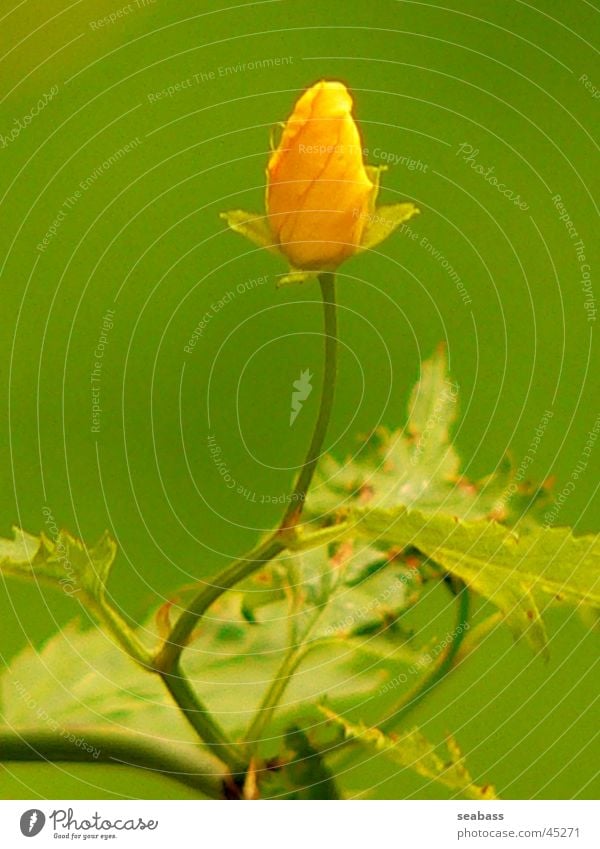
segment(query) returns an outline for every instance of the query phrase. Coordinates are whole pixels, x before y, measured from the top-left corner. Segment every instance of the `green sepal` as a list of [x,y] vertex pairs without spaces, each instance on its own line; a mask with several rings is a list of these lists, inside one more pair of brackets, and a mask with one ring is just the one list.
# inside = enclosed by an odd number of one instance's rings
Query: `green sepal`
[[384,165],[376,166],[366,165],[365,169],[369,178],[374,186],[369,197],[368,210],[369,214],[373,213],[376,208],[378,195],[380,190],[381,174],[388,170],[388,166]]
[[367,217],[358,252],[366,251],[378,245],[388,237],[401,225],[421,212],[413,203],[407,202],[376,207]]
[[415,215],[421,211],[413,204],[409,202],[389,205],[377,206],[377,199],[379,194],[381,174],[388,169],[386,165],[380,166],[364,166],[369,178],[374,185],[369,198],[368,207],[365,217],[365,225],[357,254],[370,249],[383,241],[401,225]]
[[[220,217],[225,221],[232,230],[242,235],[261,248],[265,248],[278,255],[283,256],[278,244],[274,241],[269,227],[267,215],[262,215],[238,209],[220,213]],[[276,284],[277,288],[281,288],[287,286],[307,283],[317,279],[322,270],[304,270],[291,268],[287,273],[280,276]]]
[[270,151],[273,152],[278,149],[281,139],[282,135],[282,131],[285,130],[285,126],[286,126],[284,122],[278,122],[270,128],[269,137],[269,143]]
[[318,279],[320,271],[313,271],[291,270],[287,273],[279,277],[276,284],[277,288],[281,288],[294,285],[309,283]]
[[220,213],[220,216],[228,225],[232,230],[244,236],[259,247],[266,248],[275,252],[279,252],[278,247],[274,241],[269,226],[267,216],[238,209]]

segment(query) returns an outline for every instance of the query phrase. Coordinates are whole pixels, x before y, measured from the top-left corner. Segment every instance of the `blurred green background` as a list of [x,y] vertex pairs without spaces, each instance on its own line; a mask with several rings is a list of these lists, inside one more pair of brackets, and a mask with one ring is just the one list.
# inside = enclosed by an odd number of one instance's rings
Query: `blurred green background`
[[[121,546],[111,583],[113,598],[136,623],[183,583],[209,576],[275,524],[311,431],[321,367],[321,318],[317,285],[275,289],[285,264],[226,230],[217,213],[234,207],[262,210],[269,130],[287,116],[300,90],[322,77],[343,79],[351,88],[370,164],[391,164],[383,177],[382,202],[412,199],[423,210],[406,231],[341,267],[339,287],[341,352],[340,380],[327,446],[341,459],[378,423],[399,427],[422,359],[444,340],[462,399],[456,438],[469,477],[487,475],[509,451],[517,464],[526,454],[545,409],[554,413],[528,472],[537,481],[556,475],[558,491],[569,481],[597,419],[600,376],[592,294],[585,294],[575,244],[581,238],[592,276],[600,264],[593,197],[598,188],[593,133],[600,82],[592,44],[598,36],[597,10],[584,0],[490,3],[450,0],[441,7],[429,2],[267,2],[32,0],[0,12],[0,270],[2,285],[2,348],[1,533],[16,523],[34,534],[45,528],[43,510],[90,543],[108,527]],[[454,731],[475,774],[495,783],[505,798],[592,797],[599,753],[592,707],[597,694],[597,638],[572,610],[549,619],[552,657],[547,666],[501,630],[413,716],[432,740]],[[186,792],[168,781],[115,768],[13,765],[0,776],[0,794],[6,798],[182,797]],[[65,594],[6,581],[0,594],[1,650],[5,662],[29,641],[36,646],[80,611]],[[600,533],[598,446],[556,521]],[[438,791],[375,760],[348,776],[350,791],[371,787],[374,797],[436,796]],[[308,367],[316,388],[293,428],[288,425],[292,382]],[[226,487],[208,451],[207,436],[215,437],[236,489]],[[471,166],[482,165],[525,202],[521,210]],[[92,431],[92,380],[98,343],[104,346],[96,384],[101,410]],[[54,85],[58,91],[25,128],[22,119]],[[572,239],[552,198],[559,194],[579,236]],[[206,327],[190,354],[184,347],[206,314]]]

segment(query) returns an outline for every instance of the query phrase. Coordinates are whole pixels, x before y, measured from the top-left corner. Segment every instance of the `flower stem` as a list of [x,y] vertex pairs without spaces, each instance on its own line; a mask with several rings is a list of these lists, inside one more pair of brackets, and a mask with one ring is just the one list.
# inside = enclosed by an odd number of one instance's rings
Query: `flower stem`
[[[60,732],[41,731],[37,728],[16,728],[0,731],[0,761],[5,762],[68,762],[107,763],[115,766],[142,769],[152,773],[158,773],[196,790],[213,799],[223,799],[226,795],[226,784],[228,775],[221,762],[195,746],[179,743],[175,744],[128,732],[79,726],[69,729],[61,727]],[[82,741],[85,745],[77,745],[73,740]]]
[[413,688],[406,693],[392,709],[385,720],[378,725],[382,731],[388,731],[394,728],[428,696],[432,691],[444,678],[453,665],[458,651],[468,629],[470,612],[470,594],[468,588],[463,584],[457,593],[458,606],[454,634],[445,651],[441,653],[437,662],[432,666],[431,670],[420,679]]
[[333,402],[337,369],[337,327],[334,274],[326,271],[319,278],[323,300],[325,342],[324,346],[325,362],[320,407],[311,443],[290,499],[289,505],[279,526],[269,537],[241,558],[234,561],[215,577],[214,581],[201,589],[178,619],[156,658],[155,663],[158,669],[169,672],[175,667],[199,620],[214,601],[225,592],[269,562],[286,548],[285,533],[299,521],[307,492],[316,468],[330,419]]
[[319,278],[323,301],[324,321],[325,364],[320,407],[311,442],[303,465],[300,472],[287,509],[281,524],[282,529],[293,527],[298,521],[301,515],[308,490],[318,463],[329,423],[333,404],[337,371],[337,320],[335,290],[335,277],[333,273],[325,272]]

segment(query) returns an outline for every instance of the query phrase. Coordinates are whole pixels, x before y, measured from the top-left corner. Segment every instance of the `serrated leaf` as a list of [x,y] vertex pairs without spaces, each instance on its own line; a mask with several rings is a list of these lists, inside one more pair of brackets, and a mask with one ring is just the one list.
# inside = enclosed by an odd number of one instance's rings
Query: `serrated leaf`
[[451,736],[447,740],[447,758],[441,758],[436,749],[417,728],[399,735],[387,735],[378,729],[350,723],[327,707],[322,706],[321,711],[331,721],[337,724],[343,729],[345,736],[389,757],[392,761],[402,767],[413,771],[425,778],[438,783],[468,799],[479,801],[497,799],[494,787],[490,785],[479,786],[473,781],[456,741]]
[[88,548],[79,540],[64,531],[60,532],[55,542],[43,534],[37,537],[14,527],[14,540],[0,539],[0,569],[6,577],[26,578],[50,583],[63,589],[70,595],[82,594],[88,604],[95,606],[104,601],[106,584],[116,552],[116,544],[106,531],[94,547]]
[[[326,546],[275,561],[271,567],[278,576],[271,588],[281,589],[281,575],[296,586],[290,596],[261,598],[260,623],[248,623],[248,592],[232,592],[221,598],[201,623],[183,658],[185,670],[203,700],[231,734],[239,736],[245,731],[289,649],[288,601],[294,600],[298,639],[303,640],[303,623],[319,612],[320,618],[305,647],[304,656],[269,729],[272,735],[281,734],[299,715],[318,720],[315,703],[325,692],[333,705],[343,711],[361,703],[397,673],[399,663],[416,663],[421,655],[407,644],[407,635],[394,623],[403,610],[412,603],[416,588],[404,579],[406,569],[400,561],[356,579],[371,560],[382,557],[378,551],[356,545],[329,551]],[[37,709],[43,709],[50,721],[71,727],[108,722],[173,741],[192,742],[195,738],[156,676],[136,667],[98,628],[84,631],[74,623],[52,638],[39,653],[30,648],[23,650],[0,679],[6,706],[5,721],[14,726],[35,724]],[[36,556],[38,540],[23,534],[10,548],[13,557],[23,551]],[[154,638],[154,620],[138,636],[146,642]],[[350,586],[344,581],[347,575],[352,578]]]
[[412,390],[409,405],[408,431],[418,442],[417,447],[421,456],[430,453],[437,456],[436,444],[448,444],[450,427],[457,418],[458,387],[449,380],[446,352],[444,346],[440,346],[432,357],[422,363],[420,380]]
[[[39,652],[29,647],[22,651],[0,677],[4,722],[10,726],[56,723],[61,727],[100,725],[120,726],[173,742],[197,742],[194,733],[169,697],[158,677],[142,670],[99,629],[83,630],[73,623],[51,638]],[[215,606],[214,621],[206,621],[198,640],[189,647],[184,658],[186,672],[205,703],[230,733],[239,736],[247,727],[269,683],[276,674],[287,649],[285,622],[250,625],[240,615],[240,595],[232,594],[225,606]],[[397,671],[398,658],[389,647],[386,658],[354,649],[340,641],[337,646],[323,646],[309,655],[290,685],[272,728],[278,734],[299,715],[315,717],[314,703],[325,692],[333,705],[345,710],[360,703]]]
[[7,570],[12,569],[20,569],[25,568],[31,564],[39,550],[41,543],[41,539],[32,535],[17,527],[13,527],[14,540],[0,538],[0,567]]
[[62,529],[53,541],[43,534],[36,537],[20,529],[14,528],[14,540],[0,539],[0,572],[7,577],[40,581],[61,589],[68,595],[76,600],[111,632],[129,654],[144,665],[149,662],[149,654],[116,609],[106,599],[106,586],[116,554],[117,544],[106,531],[94,547],[88,547],[81,541]]
[[433,356],[422,364],[421,376],[411,395],[408,423],[404,431],[389,432],[381,428],[366,442],[355,456],[342,464],[329,455],[321,461],[307,500],[307,513],[315,518],[333,511],[365,506],[392,508],[401,505],[421,510],[430,514],[442,513],[466,519],[506,518],[506,494],[513,479],[511,467],[507,461],[501,464],[494,475],[475,483],[461,476],[459,457],[449,439],[450,428],[457,415],[458,389],[448,375],[445,350],[440,347]]
[[379,509],[354,511],[349,521],[350,533],[366,534],[371,542],[375,539],[402,546],[413,545],[499,607],[517,635],[524,634],[536,650],[546,650],[546,637],[538,606],[555,601],[564,601],[576,604],[582,603],[600,607],[600,536],[575,537],[569,529],[528,526],[526,532],[518,533],[491,522],[462,522],[442,514],[428,515],[420,511],[400,507],[390,510]]
[[[400,616],[416,602],[420,589],[418,573],[407,567],[402,559],[398,559],[395,552],[387,554],[376,548],[357,542],[338,547],[333,554],[323,545],[292,556],[288,554],[274,562],[247,583],[251,591],[244,593],[242,609],[244,616],[252,622],[255,608],[261,607],[261,624],[282,621],[286,615],[280,575],[284,567],[294,573],[287,578],[297,599],[290,614],[299,626],[316,607],[320,610],[319,622],[311,627],[312,638],[339,636],[343,641],[369,634],[384,633],[400,645],[408,636],[395,624]],[[374,643],[369,650],[373,653],[382,652],[383,646]],[[257,590],[258,585],[263,588],[268,584],[270,588]],[[250,616],[247,610],[249,606],[253,609]],[[297,626],[296,631],[301,634],[302,628]]]

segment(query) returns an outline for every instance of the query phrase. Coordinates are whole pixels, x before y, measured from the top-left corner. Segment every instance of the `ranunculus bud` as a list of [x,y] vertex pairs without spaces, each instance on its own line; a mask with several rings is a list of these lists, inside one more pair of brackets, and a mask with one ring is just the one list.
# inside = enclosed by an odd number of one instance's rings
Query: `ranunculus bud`
[[235,209],[222,215],[232,229],[244,235],[256,244],[284,255],[293,269],[282,282],[303,280],[321,271],[332,270],[353,254],[369,249],[380,243],[400,225],[420,211],[411,202],[376,207],[380,172],[385,169],[364,165],[360,134],[352,115],[352,99],[345,85],[337,81],[320,81],[307,90],[298,100],[285,126],[280,143],[268,161],[266,199],[267,215],[258,215]]
[[352,99],[346,87],[338,81],[322,81],[309,88],[299,99],[286,125],[278,148],[273,152],[267,168],[267,205],[269,224],[274,241],[288,258],[292,266],[299,269],[324,269],[336,267],[359,249],[374,186],[365,169],[360,135],[352,114]]

